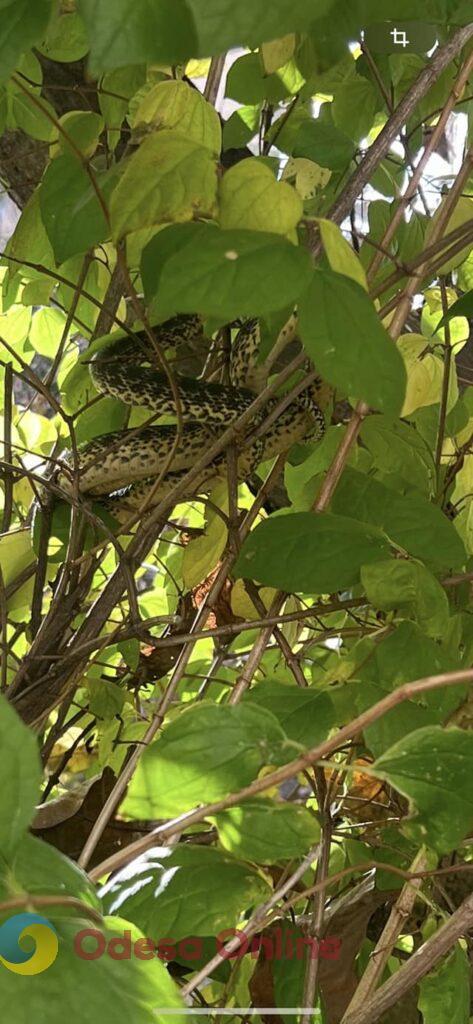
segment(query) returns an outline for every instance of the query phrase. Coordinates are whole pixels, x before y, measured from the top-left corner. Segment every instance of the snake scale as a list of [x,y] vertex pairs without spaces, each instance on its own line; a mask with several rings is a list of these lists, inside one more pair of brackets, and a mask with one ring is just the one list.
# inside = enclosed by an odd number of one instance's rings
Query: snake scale
[[[78,489],[81,494],[99,499],[120,519],[159,502],[224,430],[248,408],[264,380],[265,369],[256,365],[260,338],[258,321],[248,321],[241,326],[232,347],[230,361],[230,385],[175,375],[179,395],[183,432],[176,448],[176,424],[153,424],[103,434],[78,448]],[[93,356],[88,369],[98,393],[120,399],[129,405],[146,407],[152,416],[177,415],[174,394],[168,375],[153,368],[151,357],[138,338],[121,337],[111,341]],[[239,439],[238,474],[242,480],[263,460],[273,457],[303,438],[321,439],[325,428],[324,416],[318,403],[321,383],[317,378],[292,401],[265,433],[245,446],[245,439]],[[164,348],[202,337],[203,327],[200,316],[180,315],[152,330],[157,343]],[[223,453],[205,469],[187,497],[209,489],[226,471],[226,459]],[[73,494],[72,453],[66,453],[56,481],[69,494]],[[282,349],[295,335],[297,321],[294,315],[282,331],[276,343]],[[260,425],[280,399],[272,398],[252,422],[250,432]],[[155,483],[162,474],[159,486]]]

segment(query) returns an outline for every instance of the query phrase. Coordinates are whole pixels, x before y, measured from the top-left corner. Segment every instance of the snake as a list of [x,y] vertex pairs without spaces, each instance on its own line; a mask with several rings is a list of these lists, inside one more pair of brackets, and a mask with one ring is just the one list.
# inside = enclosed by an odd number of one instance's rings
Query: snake
[[[56,481],[67,495],[74,494],[74,469],[78,470],[78,490],[80,495],[97,500],[108,508],[119,521],[139,510],[150,511],[188,471],[226,428],[248,409],[265,380],[265,369],[258,365],[258,354],[261,340],[259,320],[248,320],[241,324],[231,349],[228,384],[175,374],[175,385],[178,391],[182,432],[176,445],[176,424],[152,423],[102,434],[79,446],[74,456],[69,450],[61,459]],[[117,398],[130,406],[140,406],[150,411],[150,417],[176,416],[175,390],[168,375],[155,367],[145,331],[140,335],[113,337],[90,358],[89,370],[93,385],[100,395]],[[277,417],[267,431],[245,444],[245,437],[238,439],[238,478],[245,479],[261,463],[291,447],[295,442],[307,439],[321,440],[325,429],[325,416],[319,403],[323,384],[317,377]],[[203,338],[203,320],[198,314],[175,316],[152,330],[155,343],[164,348]],[[184,499],[210,489],[226,472],[226,456],[224,452],[204,469]],[[294,313],[279,334],[275,347],[281,349],[296,335],[297,319]],[[246,434],[253,433],[280,401],[277,397],[269,399],[263,410],[254,417]]]

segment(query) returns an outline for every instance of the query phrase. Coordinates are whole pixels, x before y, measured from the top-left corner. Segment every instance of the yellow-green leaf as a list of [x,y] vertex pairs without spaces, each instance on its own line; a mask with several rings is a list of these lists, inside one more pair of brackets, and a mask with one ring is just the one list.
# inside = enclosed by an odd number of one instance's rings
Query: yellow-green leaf
[[257,160],[251,158],[237,164],[224,175],[220,187],[220,223],[223,229],[242,228],[273,232],[284,235],[292,233],[302,215],[303,209],[301,200],[293,188],[285,182],[277,182],[269,168]]
[[53,420],[37,413],[30,409],[26,409],[21,411],[17,418],[16,423],[21,443],[27,449],[29,453],[48,454],[53,446],[57,439],[57,431]]
[[19,529],[7,534],[3,534],[0,538],[0,567],[2,572],[3,584],[5,587],[10,583],[25,569],[34,562],[35,557],[31,542],[30,531],[27,529]]
[[[209,506],[207,517],[207,527],[204,535],[192,540],[185,549],[182,566],[182,575],[186,589],[191,589],[204,580],[209,573],[216,565],[224,550],[227,538],[227,527],[223,517]],[[228,515],[228,493],[225,481],[219,481],[212,491],[210,497],[213,505],[221,508],[224,515]]]
[[[438,403],[441,396],[443,373],[443,361],[431,352],[427,351],[428,341],[423,335],[410,333],[401,336],[397,344],[405,364],[407,375],[407,382],[405,399],[401,415],[408,416],[417,409]],[[455,374],[450,374],[447,408],[449,412],[458,398],[458,388]]]
[[167,130],[163,130],[147,137],[130,159],[124,172],[111,198],[110,211],[114,237],[119,239],[131,231],[157,224],[187,221],[199,216],[211,217],[215,213],[217,181],[216,164],[207,148],[200,146],[181,135]]
[[[473,200],[465,196],[461,196],[455,206],[453,212],[443,230],[442,234],[445,235],[462,226],[473,218]],[[462,250],[448,260],[437,270],[437,274],[444,275],[448,273],[453,269],[461,265],[468,256],[471,250],[471,243],[468,243]],[[425,247],[429,246],[432,234],[439,219],[443,214],[444,205],[447,197],[445,197],[440,204],[434,215],[430,221],[425,236]]]
[[[233,614],[247,620],[258,619],[260,615],[248,594],[244,581],[239,579],[234,582],[231,593],[231,607]],[[259,596],[266,608],[268,610],[277,591],[273,588],[265,587],[259,588]]]
[[59,309],[52,307],[46,307],[37,311],[33,316],[29,338],[31,344],[37,353],[48,358],[53,359],[56,355],[59,343],[62,337],[66,320],[65,314]]
[[[428,338],[433,337],[433,343],[446,341],[445,327],[436,329],[443,312],[442,294],[439,287],[428,289],[424,292],[425,303],[422,310],[421,325],[422,331]],[[451,317],[448,327],[450,344],[455,347],[456,354],[464,346],[469,337],[469,322],[466,316],[459,315]],[[445,288],[447,307],[453,306],[457,299],[456,291],[452,288]]]
[[322,189],[326,186],[332,175],[332,171],[321,166],[312,160],[302,157],[297,158],[291,158],[287,161],[282,175],[282,179],[294,184],[296,191],[303,201],[315,197],[318,189]]
[[71,139],[84,156],[88,157],[92,156],[97,147],[100,136],[104,128],[104,122],[101,116],[93,111],[81,111],[76,110],[68,112],[61,117],[60,122],[65,134],[59,133],[58,140],[58,148],[65,153],[69,153],[71,147],[67,139]]
[[145,94],[134,114],[132,126],[138,129],[163,129],[176,130],[190,141],[206,147],[216,157],[220,155],[222,136],[219,116],[213,106],[204,99],[200,92],[181,81],[166,81],[159,83]]
[[319,218],[318,223],[326,256],[333,271],[350,277],[367,290],[367,284],[365,272],[357,256],[344,237],[338,225],[323,218]]
[[265,74],[269,75],[285,65],[292,57],[295,49],[296,37],[291,33],[271,42],[263,43],[261,47],[261,56]]

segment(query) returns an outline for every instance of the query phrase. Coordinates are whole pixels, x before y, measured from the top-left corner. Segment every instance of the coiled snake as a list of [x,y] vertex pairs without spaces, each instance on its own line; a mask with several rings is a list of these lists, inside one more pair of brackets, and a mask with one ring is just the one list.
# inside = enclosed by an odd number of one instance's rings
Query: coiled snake
[[[176,428],[174,424],[154,424],[132,429],[125,429],[101,435],[78,449],[79,492],[103,501],[119,519],[157,503],[189,469],[222,431],[247,409],[265,378],[255,363],[259,345],[258,321],[248,321],[240,329],[233,345],[230,360],[230,386],[176,375],[184,428],[179,444],[175,448]],[[173,390],[166,374],[144,364],[150,361],[136,339],[123,337],[112,341],[94,355],[90,363],[90,373],[97,392],[120,399],[130,405],[143,406],[156,415],[177,415]],[[239,440],[238,477],[243,480],[262,460],[270,458],[306,437],[321,439],[325,428],[324,417],[318,403],[320,382],[317,378],[290,404],[258,441],[250,442],[248,446]],[[164,347],[202,336],[202,322],[199,316],[178,316],[154,329],[155,341]],[[208,466],[188,497],[208,489],[225,471],[226,462],[224,454]],[[72,456],[69,452],[63,460],[57,481],[66,492],[72,493]],[[296,320],[293,316],[281,333],[276,344],[281,349],[294,336]],[[278,399],[272,398],[251,425],[253,431],[277,404]],[[155,481],[164,472],[158,488]]]

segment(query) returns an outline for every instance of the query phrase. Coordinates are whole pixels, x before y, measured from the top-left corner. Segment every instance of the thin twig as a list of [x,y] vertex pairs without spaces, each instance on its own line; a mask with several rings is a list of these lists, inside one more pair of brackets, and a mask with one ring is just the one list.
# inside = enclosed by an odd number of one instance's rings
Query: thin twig
[[349,213],[356,199],[397,136],[417,105],[445,69],[461,51],[473,35],[473,23],[456,30],[444,46],[439,48],[402,99],[392,116],[388,120],[382,130],[368,150],[365,156],[347,183],[343,191],[331,208],[328,218],[340,224]]
[[151,847],[167,841],[176,833],[205,818],[229,807],[233,807],[265,790],[278,786],[288,778],[295,776],[301,771],[329,756],[393,708],[424,693],[446,686],[457,685],[473,681],[473,668],[423,678],[403,685],[392,691],[366,711],[359,715],[329,738],[292,761],[221,800],[192,810],[158,827],[148,836],[135,842],[125,849],[115,854],[101,864],[90,873],[91,878],[96,879],[109,872],[114,871]]
[[397,940],[413,907],[424,878],[422,874],[427,867],[428,857],[424,847],[416,855],[409,870],[411,875],[417,876],[404,885],[390,913],[389,918],[378,940],[352,999],[344,1015],[341,1024],[347,1024],[353,1012],[363,1005],[376,988]]
[[[444,364],[442,382],[442,389],[439,416],[435,461],[437,476],[437,483],[439,486],[441,464],[446,421],[452,359],[452,354],[450,324],[447,319],[444,329],[445,334],[444,357]],[[448,310],[448,305],[447,290],[443,276],[440,280],[440,286],[443,318],[447,316]]]
[[[323,768],[316,768],[315,773],[318,807],[322,822],[320,850],[318,855],[315,876],[316,884],[328,877],[332,833],[332,823],[329,803],[327,799],[327,787]],[[319,957],[314,955],[313,942],[308,946],[306,969],[302,1002],[303,1007],[315,1007],[317,991],[319,968]],[[321,888],[314,894],[309,933],[310,938],[315,941],[317,950],[323,931],[325,912],[325,888]],[[301,1017],[301,1024],[311,1024],[312,1014],[303,1013]]]
[[473,926],[473,898],[471,894],[433,936],[424,943],[381,987],[368,1001],[344,1018],[344,1024],[376,1024],[390,1007],[394,1005],[427,974],[433,969],[436,965],[452,948],[460,937],[466,934]]
[[[193,636],[184,647],[172,672],[168,686],[150,725],[140,745],[135,748],[103,807],[85,844],[79,859],[79,864],[83,867],[87,865],[108,821],[122,797],[135,770],[144,748],[152,741],[160,729],[168,709],[172,702],[193,650],[196,641]],[[232,552],[224,559],[210,590],[198,610],[194,620],[192,633],[197,631],[201,623],[206,621],[208,614],[219,595],[226,579],[234,557]],[[268,490],[281,468],[281,460],[277,459],[254,501],[240,529],[240,542],[244,539],[253,524],[266,497]]]
[[183,998],[187,997],[222,961],[230,953],[238,949],[241,944],[241,938],[250,938],[260,929],[269,912],[296,886],[317,855],[319,847],[317,843],[303,859],[298,866],[272,894],[266,902],[259,906],[245,925],[240,937],[235,935],[228,944],[203,967],[181,991]]
[[[473,54],[469,55],[463,66],[457,78],[443,107],[441,115],[426,145],[403,194],[384,234],[381,243],[384,248],[388,247],[394,237],[399,226],[403,220],[406,208],[419,186],[424,170],[442,135],[449,117],[457,102],[469,77],[473,63]],[[370,278],[374,278],[382,261],[382,257],[379,252],[374,256],[369,268]]]
[[214,106],[216,102],[223,74],[225,68],[226,54],[222,54],[212,58],[204,90],[204,97],[208,102]]
[[[4,388],[4,408],[3,417],[4,423],[3,427],[4,437],[3,442],[4,458],[5,462],[12,463],[12,420],[13,398],[13,372],[12,363],[8,362],[5,367]],[[2,532],[5,533],[9,531],[11,524],[13,505],[13,489],[14,481],[12,471],[6,469],[3,474],[4,490],[4,504],[2,522]]]

